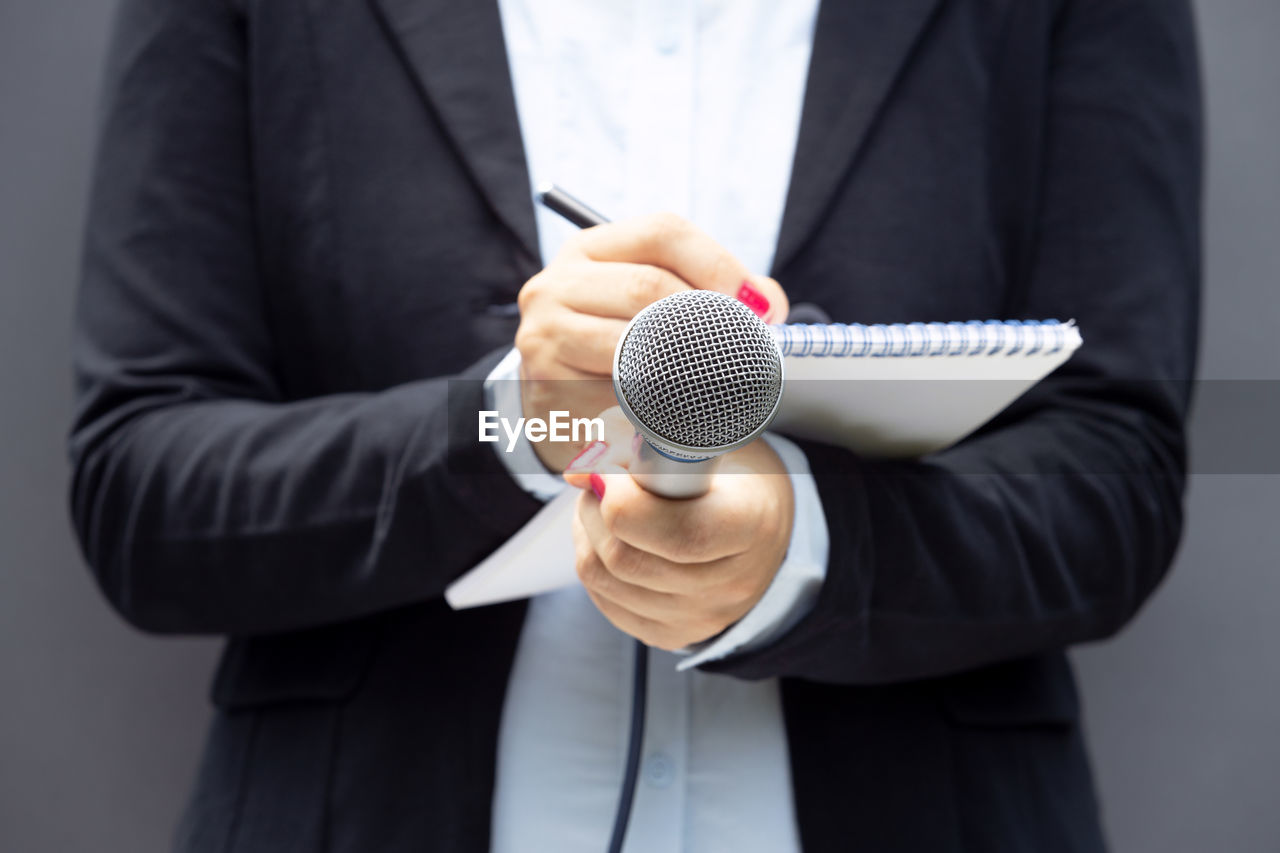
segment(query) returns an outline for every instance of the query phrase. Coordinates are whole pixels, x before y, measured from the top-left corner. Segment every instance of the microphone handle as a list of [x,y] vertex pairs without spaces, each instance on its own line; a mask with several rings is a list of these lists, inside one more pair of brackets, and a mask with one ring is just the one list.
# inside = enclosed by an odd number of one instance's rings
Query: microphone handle
[[703,460],[691,462],[676,460],[662,454],[646,441],[640,440],[629,469],[632,476],[645,490],[662,497],[673,499],[683,499],[701,496],[709,490],[712,478],[721,459],[719,455]]

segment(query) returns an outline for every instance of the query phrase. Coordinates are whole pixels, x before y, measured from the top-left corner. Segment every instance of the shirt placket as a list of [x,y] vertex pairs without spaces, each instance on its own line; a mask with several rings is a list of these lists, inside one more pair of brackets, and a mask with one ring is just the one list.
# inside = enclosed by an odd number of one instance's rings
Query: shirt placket
[[684,216],[691,216],[693,183],[692,176],[696,42],[696,4],[687,0],[643,0],[634,4],[633,73],[630,82],[630,108],[627,112],[627,207],[632,214],[668,210]]
[[[639,0],[632,5],[635,25],[632,46],[633,59],[626,133],[626,207],[629,214],[669,211],[688,217],[692,214],[696,4],[688,0]],[[676,671],[676,656],[650,649],[649,681],[646,726],[640,773],[625,850],[629,853],[658,850],[683,851],[685,847],[690,716],[690,676]]]
[[650,654],[646,729],[642,749],[642,758],[625,851],[629,853],[643,853],[647,851],[683,851],[685,836],[690,719],[690,675],[676,670],[676,655],[651,649]]

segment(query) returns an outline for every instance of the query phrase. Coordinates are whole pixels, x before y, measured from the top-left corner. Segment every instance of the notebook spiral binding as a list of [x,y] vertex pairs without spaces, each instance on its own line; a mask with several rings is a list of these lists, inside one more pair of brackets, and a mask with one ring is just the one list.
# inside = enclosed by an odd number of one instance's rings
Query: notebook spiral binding
[[1051,355],[1061,352],[1074,325],[1073,321],[1062,323],[1056,320],[998,321],[984,321],[893,324],[791,324],[772,327],[784,357],[899,357],[1016,356]]

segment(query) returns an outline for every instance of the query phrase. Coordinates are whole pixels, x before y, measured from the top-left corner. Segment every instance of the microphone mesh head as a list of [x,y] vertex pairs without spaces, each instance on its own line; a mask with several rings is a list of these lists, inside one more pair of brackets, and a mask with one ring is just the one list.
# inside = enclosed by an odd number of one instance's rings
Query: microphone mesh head
[[716,448],[732,445],[751,436],[770,421],[782,392],[782,360],[770,328],[742,303],[717,291],[693,290],[676,294],[653,303],[637,315],[620,344],[616,360],[616,389],[641,425],[660,438],[692,448]]

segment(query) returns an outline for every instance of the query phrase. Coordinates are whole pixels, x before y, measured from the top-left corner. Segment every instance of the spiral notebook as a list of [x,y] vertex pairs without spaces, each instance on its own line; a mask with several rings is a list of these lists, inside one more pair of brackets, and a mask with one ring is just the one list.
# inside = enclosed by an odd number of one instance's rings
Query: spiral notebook
[[[771,430],[843,446],[868,456],[915,457],[946,448],[976,430],[1064,362],[1082,345],[1081,334],[1073,322],[1041,321],[978,321],[963,323],[921,323],[885,325],[795,324],[773,327],[785,359],[783,400]],[[570,526],[577,493],[569,488],[546,506],[507,542],[446,590],[446,600],[456,609],[531,597],[577,582]]]
[[772,430],[840,445],[867,455],[907,457],[924,455],[956,443],[996,415],[1034,384],[1066,361],[1082,343],[1076,324],[1051,320],[953,323],[788,325],[773,327],[785,358],[785,386],[780,410]]

